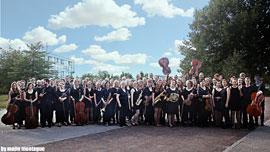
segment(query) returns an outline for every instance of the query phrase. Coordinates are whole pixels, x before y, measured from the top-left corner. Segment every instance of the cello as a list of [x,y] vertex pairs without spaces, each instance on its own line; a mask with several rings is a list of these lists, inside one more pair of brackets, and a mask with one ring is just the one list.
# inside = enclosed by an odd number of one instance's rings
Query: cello
[[[15,114],[18,110],[19,109],[17,105],[16,104],[15,105],[16,101],[15,98],[12,98],[12,100],[15,100],[12,104],[9,104],[7,109],[7,113],[2,116],[1,121],[6,125],[11,125],[15,123]],[[19,95],[16,97],[19,98]]]
[[32,94],[28,94],[30,95],[30,104],[29,106],[25,108],[26,115],[25,122],[25,127],[28,129],[32,129],[37,127],[38,126],[38,122],[36,116],[36,112],[37,114],[36,110],[37,110],[35,106],[33,106],[32,99]]
[[201,68],[202,65],[200,61],[196,59],[193,59],[191,63],[192,67],[189,72],[190,75],[194,76],[194,75],[198,76],[198,72],[199,68]]
[[263,100],[264,100],[264,96],[262,91],[257,91],[259,92],[253,92],[251,96],[252,103],[248,105],[248,106],[246,110],[249,115],[254,116],[256,117],[261,115],[262,113],[262,107],[260,105]]
[[75,105],[76,112],[75,117],[75,122],[78,126],[79,124],[81,125],[85,124],[87,122],[87,118],[85,112],[84,113],[85,109],[85,102],[84,104],[81,100],[80,102],[81,91],[79,88],[79,100]]

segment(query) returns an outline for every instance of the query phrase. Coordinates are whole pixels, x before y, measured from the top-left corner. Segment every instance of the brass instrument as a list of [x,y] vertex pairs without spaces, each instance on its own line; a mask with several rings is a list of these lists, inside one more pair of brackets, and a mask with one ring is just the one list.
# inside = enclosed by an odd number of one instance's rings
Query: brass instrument
[[177,102],[179,97],[179,94],[177,93],[172,93],[171,95],[170,93],[169,101],[172,102]]
[[140,93],[138,98],[135,104],[138,106],[141,104],[142,100],[142,96],[143,90],[141,90],[141,93]]
[[160,100],[161,102],[161,97],[165,92],[167,90],[165,90],[162,92],[154,99],[153,104],[155,104],[159,102]]
[[103,112],[105,112],[106,108],[111,97],[111,93],[109,93],[108,97],[102,109],[100,110]]

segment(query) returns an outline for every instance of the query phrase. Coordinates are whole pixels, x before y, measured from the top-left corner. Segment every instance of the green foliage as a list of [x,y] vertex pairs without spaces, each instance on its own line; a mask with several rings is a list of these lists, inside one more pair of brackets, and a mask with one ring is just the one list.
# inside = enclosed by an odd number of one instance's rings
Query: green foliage
[[2,108],[6,108],[8,101],[8,95],[6,94],[4,95],[0,95],[0,106],[1,110]]
[[234,73],[238,74],[241,72],[245,72],[251,75],[259,74],[263,76],[269,75],[270,61],[270,45],[269,41],[270,29],[269,25],[270,19],[270,0],[260,0],[256,1],[250,0],[210,0],[209,5],[200,10],[196,10],[194,17],[195,19],[190,26],[191,31],[189,34],[189,41],[184,42],[185,45],[179,47],[180,53],[185,56],[180,65],[180,72],[184,73],[188,72],[191,67],[190,63],[194,59],[199,59],[202,63],[202,67],[199,71],[203,71],[207,75],[212,75],[216,73],[222,74],[225,76],[230,73]]
[[37,79],[42,79],[47,77],[51,77],[53,73],[48,69],[50,68],[52,63],[49,62],[45,60],[45,56],[48,54],[44,51],[41,51],[42,46],[41,42],[39,42],[36,44],[27,45],[29,49],[30,50],[25,50],[21,51],[12,49],[8,51],[3,51],[1,55],[2,55],[0,59],[0,93],[7,93],[11,83],[14,81],[21,80],[28,80],[28,79],[33,77]]
[[123,72],[120,74],[120,78],[125,77],[128,79],[133,79],[132,74]]

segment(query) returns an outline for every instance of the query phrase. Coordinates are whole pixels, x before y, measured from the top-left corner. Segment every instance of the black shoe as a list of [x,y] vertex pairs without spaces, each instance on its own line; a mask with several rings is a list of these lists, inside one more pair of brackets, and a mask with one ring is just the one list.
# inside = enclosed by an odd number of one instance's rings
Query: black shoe
[[53,126],[50,124],[47,126],[50,128]]

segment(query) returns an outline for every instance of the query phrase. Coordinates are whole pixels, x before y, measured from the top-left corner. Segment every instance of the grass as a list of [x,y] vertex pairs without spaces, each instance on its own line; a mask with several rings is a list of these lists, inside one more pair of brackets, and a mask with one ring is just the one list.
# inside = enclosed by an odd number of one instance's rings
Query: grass
[[0,95],[0,108],[2,109],[6,108],[7,103],[8,99],[8,95]]

